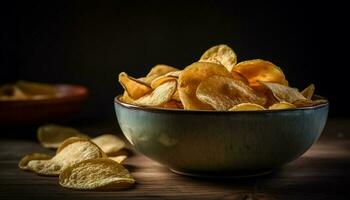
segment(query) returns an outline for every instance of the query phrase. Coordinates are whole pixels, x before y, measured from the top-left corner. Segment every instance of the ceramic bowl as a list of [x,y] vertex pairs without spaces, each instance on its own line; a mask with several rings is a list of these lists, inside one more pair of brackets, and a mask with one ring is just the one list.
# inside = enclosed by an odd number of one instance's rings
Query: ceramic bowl
[[311,107],[281,110],[247,111],[230,112],[226,111],[195,111],[151,108],[141,107],[120,102],[119,96],[115,98],[115,109],[120,128],[130,143],[134,146],[137,151],[169,168],[173,171],[182,174],[200,176],[247,176],[260,174],[268,172],[296,159],[306,152],[319,137],[326,123],[329,107],[328,103]]

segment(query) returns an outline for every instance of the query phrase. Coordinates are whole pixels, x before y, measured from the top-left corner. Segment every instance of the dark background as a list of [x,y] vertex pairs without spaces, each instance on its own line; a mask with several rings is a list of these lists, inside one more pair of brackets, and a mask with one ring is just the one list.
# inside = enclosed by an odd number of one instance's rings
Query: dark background
[[206,49],[216,44],[225,43],[231,46],[237,52],[239,61],[247,59],[260,58],[272,61],[283,69],[291,85],[302,89],[312,82],[316,85],[316,93],[328,97],[331,103],[330,113],[331,117],[346,117],[350,109],[348,98],[349,88],[347,71],[348,65],[348,52],[345,40],[348,25],[346,7],[335,2],[320,2],[307,4],[293,1],[268,2],[238,1],[149,1],[145,2],[129,1],[35,1],[25,2],[16,1],[1,4],[0,67],[0,84],[20,79],[53,83],[69,83],[85,85],[90,89],[90,95],[84,110],[76,119],[105,120],[114,121],[113,97],[122,91],[117,82],[117,73],[124,71],[136,77],[144,75],[154,64],[163,63],[182,68],[197,60]]

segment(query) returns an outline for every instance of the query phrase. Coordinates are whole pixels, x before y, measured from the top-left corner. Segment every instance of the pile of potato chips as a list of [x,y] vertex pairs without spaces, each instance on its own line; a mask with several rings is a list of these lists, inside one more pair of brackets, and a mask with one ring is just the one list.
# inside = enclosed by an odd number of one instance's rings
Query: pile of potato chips
[[40,142],[44,147],[51,148],[57,148],[55,156],[48,155],[44,153],[32,153],[22,158],[18,165],[20,169],[31,171],[43,176],[59,176],[59,181],[60,185],[67,188],[84,190],[101,189],[118,189],[131,186],[135,181],[127,169],[124,168],[120,163],[124,161],[127,157],[128,153],[125,149],[125,145],[124,141],[114,135],[106,134],[99,136],[95,138],[91,138],[75,129],[56,125],[46,125],[39,127],[37,135]]
[[315,88],[312,84],[299,93],[298,89],[290,87],[288,82],[281,68],[268,61],[257,59],[244,61],[237,63],[237,57],[234,51],[228,45],[218,45],[209,49],[202,55],[198,61],[186,67],[182,70],[166,65],[161,64],[153,67],[146,77],[134,78],[123,72],[119,74],[119,82],[125,90],[123,95],[119,98],[122,102],[139,106],[172,109],[199,110],[209,110],[228,111],[292,109],[294,108],[318,105],[327,102],[325,99],[312,99]]

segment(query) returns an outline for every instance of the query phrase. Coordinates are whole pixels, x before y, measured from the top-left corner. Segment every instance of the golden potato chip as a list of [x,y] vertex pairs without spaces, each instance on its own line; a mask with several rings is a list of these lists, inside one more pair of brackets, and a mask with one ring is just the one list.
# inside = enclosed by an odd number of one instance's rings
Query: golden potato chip
[[284,85],[288,85],[288,81],[287,81],[283,72],[279,67],[268,61],[263,60],[259,59],[255,59],[253,60],[249,60],[241,62],[234,66],[232,70],[237,72],[244,76],[249,82],[249,83],[252,87],[260,84],[259,81],[278,83]]
[[237,57],[235,53],[229,46],[222,44],[220,45],[214,46],[207,50],[201,57],[199,61],[202,62],[211,62],[221,64],[226,67],[227,71],[231,71],[233,66],[237,63]]
[[183,107],[182,103],[174,100],[170,100],[170,101],[166,103],[163,105],[162,104],[162,108],[175,109],[183,109]]
[[231,71],[233,79],[236,80],[242,81],[244,83],[248,85],[249,85],[249,81],[242,75],[239,73],[235,71]]
[[230,78],[232,74],[222,65],[213,63],[203,62],[196,62],[186,67],[182,72],[179,77],[178,82],[178,89],[180,98],[185,110],[213,110],[213,107],[211,105],[204,103],[197,98],[196,93],[197,88],[200,83],[204,80],[214,75],[218,75]]
[[127,169],[126,169],[120,164],[112,160],[108,159],[91,159],[73,165],[67,168],[61,173],[59,177],[59,181],[60,185],[67,188],[83,190],[102,189],[106,188],[111,189],[115,189],[127,187],[132,185],[135,181]]
[[293,104],[286,102],[279,102],[277,103],[276,103],[270,106],[269,109],[272,110],[287,109],[292,109],[297,107]]
[[311,100],[309,99],[299,99],[293,102],[293,104],[297,107],[303,107],[314,106],[322,104],[328,103],[328,101],[324,99]]
[[107,158],[110,159],[118,163],[121,163],[128,158],[127,157],[126,155],[120,155],[118,156],[111,156]]
[[88,141],[88,139],[87,138],[75,137],[71,137],[67,139],[62,142],[59,146],[56,151],[56,154],[60,152],[62,150],[67,146],[75,142],[82,141]]
[[56,176],[60,174],[64,169],[76,163],[86,160],[97,158],[101,158],[106,157],[105,153],[94,143],[87,140],[83,140],[81,141],[77,141],[69,144],[62,149],[53,157],[49,160],[33,160],[29,161],[28,165],[28,169],[33,171],[41,175]]
[[112,154],[120,150],[125,147],[125,144],[123,140],[116,136],[111,134],[106,134],[102,135],[92,139],[91,141],[98,145],[104,152],[108,155]]
[[28,170],[28,166],[27,166],[30,161],[33,160],[47,160],[52,158],[53,157],[49,155],[44,153],[33,153],[28,155],[27,155],[23,157],[20,161],[18,165],[19,168],[23,170]]
[[157,78],[170,72],[179,71],[178,69],[171,66],[162,64],[157,64],[159,65],[154,66],[147,75],[147,76],[142,78],[141,80],[148,84],[150,86],[153,80]]
[[125,90],[123,94],[119,99],[120,101],[125,103],[132,104],[134,103],[134,100],[130,97],[126,91]]
[[306,99],[297,89],[293,88],[280,84],[276,83],[260,82],[261,83],[267,87],[269,89],[270,89],[274,96],[278,101],[284,101],[290,103],[292,103],[296,101],[297,100],[301,100]]
[[57,148],[62,142],[68,138],[73,137],[89,138],[88,136],[75,129],[68,127],[51,124],[47,124],[49,125],[44,125],[39,127],[37,133],[37,137],[42,146],[46,147],[47,148]]
[[169,72],[165,74],[154,79],[151,83],[151,88],[154,89],[158,87],[160,85],[168,81],[177,80],[177,79],[181,73],[183,71],[173,71]]
[[164,104],[170,100],[176,89],[177,84],[176,81],[168,81],[170,82],[166,82],[158,87],[151,93],[144,96],[134,101],[134,102],[136,105],[145,106],[155,107],[160,106]]
[[35,82],[23,81],[19,81],[16,83],[16,87],[17,85],[21,91],[27,95],[33,96],[38,95],[51,96],[55,96],[57,93],[57,89],[53,86],[49,84],[39,83]]
[[241,81],[235,80],[231,78],[224,77],[215,75],[208,78],[204,80],[198,85],[196,93],[197,98],[201,101],[212,106],[216,110],[222,111],[227,110],[238,104],[245,103],[249,102],[258,104],[263,105],[266,103],[266,99],[262,97],[257,96],[254,91],[247,85]]
[[315,88],[314,84],[310,84],[307,88],[304,89],[301,93],[304,97],[311,100],[315,90]]
[[261,110],[265,110],[265,108],[257,104],[251,103],[242,103],[237,105],[236,105],[228,110],[231,111],[248,111]]
[[176,101],[181,102],[181,101],[178,90],[176,88],[176,90],[173,95],[172,98],[172,99]]
[[128,76],[125,72],[121,72],[119,75],[119,81],[122,86],[128,94],[132,99],[137,99],[144,96],[152,91],[152,89],[148,86],[143,83],[144,82],[139,81],[136,79]]

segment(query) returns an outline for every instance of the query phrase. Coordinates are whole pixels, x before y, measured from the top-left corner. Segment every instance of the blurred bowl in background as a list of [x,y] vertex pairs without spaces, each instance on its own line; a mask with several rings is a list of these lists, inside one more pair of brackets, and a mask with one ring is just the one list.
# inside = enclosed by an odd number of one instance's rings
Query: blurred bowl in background
[[82,107],[83,103],[86,99],[88,95],[88,90],[86,87],[75,85],[60,84],[53,85],[57,90],[57,96],[44,99],[32,99],[18,100],[0,101],[0,125],[26,125],[42,123],[49,122],[66,119],[72,117],[80,111]]

